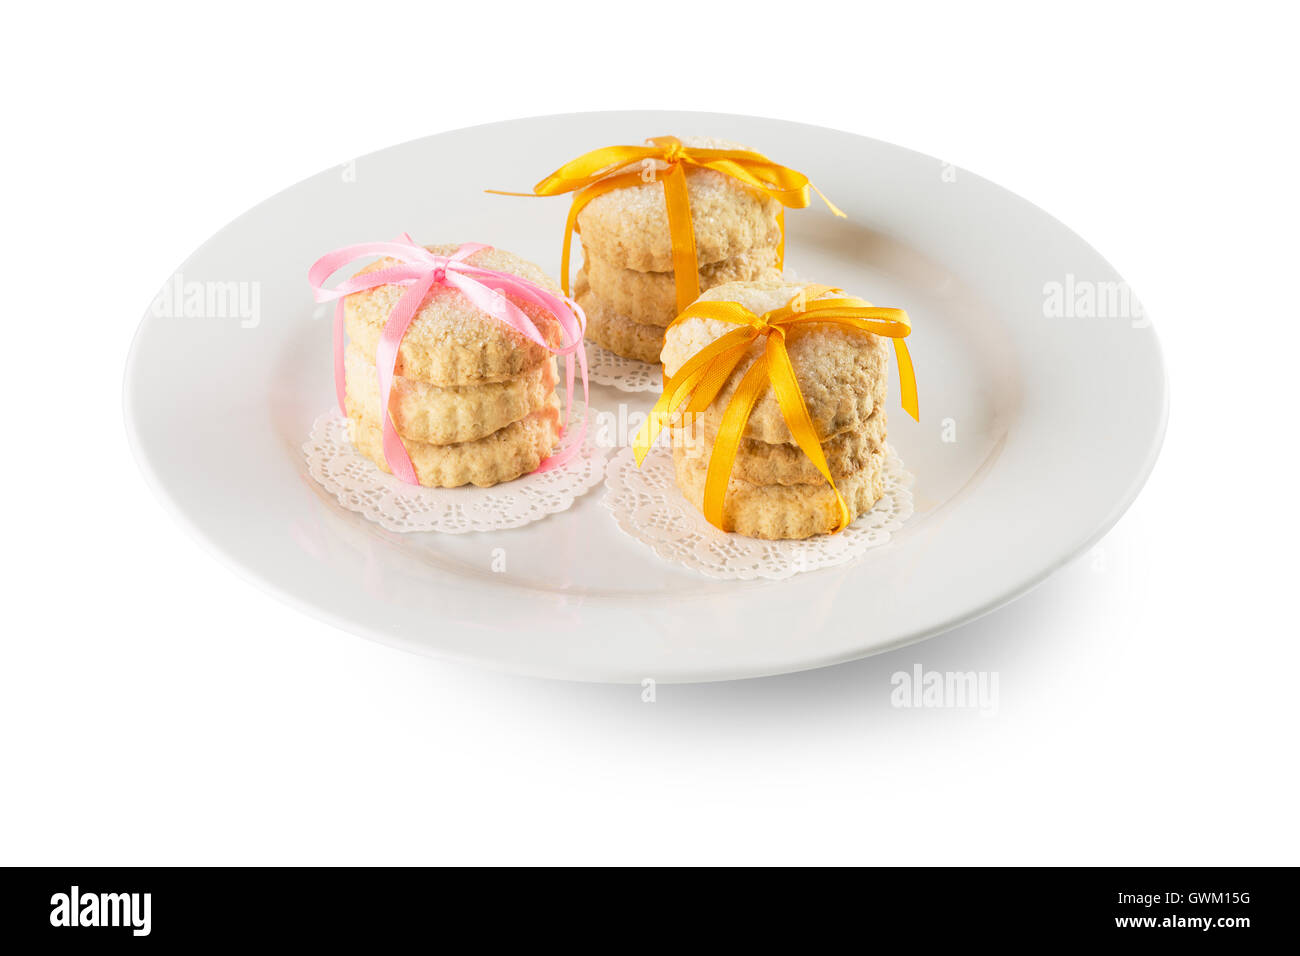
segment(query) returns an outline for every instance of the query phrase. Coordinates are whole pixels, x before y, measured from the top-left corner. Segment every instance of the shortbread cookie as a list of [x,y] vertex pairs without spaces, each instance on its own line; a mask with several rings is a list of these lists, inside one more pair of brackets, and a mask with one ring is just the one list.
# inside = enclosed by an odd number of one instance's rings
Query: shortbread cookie
[[[584,245],[585,264],[579,275],[584,275],[593,293],[606,302],[614,311],[640,323],[666,327],[678,313],[674,272],[643,272],[612,265]],[[700,290],[705,290],[727,282],[780,279],[776,246],[764,246],[718,262],[700,266],[698,276]]]
[[591,292],[583,280],[575,288],[575,299],[584,310],[587,320],[585,336],[588,340],[621,356],[658,365],[660,352],[664,343],[664,329],[658,326],[637,323],[617,313]]
[[[419,483],[428,487],[454,487],[469,484],[485,487],[511,480],[533,471],[553,450],[559,441],[561,416],[558,399],[553,393],[544,406],[526,417],[475,441],[442,445],[403,439],[403,443],[410,457]],[[349,431],[352,441],[360,453],[374,462],[382,471],[391,473],[383,452],[382,433],[379,427],[357,416],[349,416]]]
[[[838,523],[839,511],[830,484],[755,484],[733,477],[729,482],[724,508],[724,523],[728,530],[750,537],[766,539],[800,539],[832,532]],[[882,496],[884,489],[884,452],[870,455],[861,469],[836,479],[836,486],[846,502],[851,520],[870,509]],[[689,457],[680,450],[674,450],[674,461],[677,484],[690,502],[702,512],[708,460]]]
[[[543,407],[558,381],[555,358],[548,357],[516,378],[479,385],[439,387],[399,376],[394,377],[390,398],[389,410],[398,434],[404,438],[440,445],[473,441],[490,434]],[[372,425],[379,425],[379,383],[374,363],[356,344],[349,344],[345,353],[346,407],[349,415],[356,415]]]
[[[476,306],[460,290],[436,284],[409,327],[397,353],[396,374],[439,387],[482,384],[514,378],[552,354]],[[345,320],[348,337],[367,355],[373,358],[383,329],[405,286],[386,285],[348,295],[345,305]],[[560,288],[537,266],[503,250],[484,249],[468,257],[467,262],[489,269],[511,273],[557,294]],[[563,343],[563,332],[557,320],[540,306],[510,298],[533,321],[544,339],[554,347]],[[360,270],[360,275],[395,265],[393,259],[382,259]],[[451,255],[459,246],[452,244],[425,247],[436,255]]]
[[[806,485],[823,483],[825,479],[798,444],[774,444],[743,438],[737,450],[731,473],[733,477],[758,485]],[[843,432],[821,442],[829,470],[836,481],[867,466],[872,456],[884,450],[887,430],[886,411],[882,404],[870,417],[861,430]],[[672,430],[674,448],[680,448],[685,456],[707,466],[713,451],[717,431],[697,422],[695,426]]]
[[[578,229],[586,246],[613,266],[650,272],[670,272],[673,268],[672,249],[663,182],[659,177],[651,182],[614,189],[590,201],[578,215]],[[734,177],[709,169],[686,166],[685,171],[698,263],[716,263],[760,247],[776,247],[780,241],[780,203]],[[705,138],[680,137],[686,147],[730,149],[747,149],[734,143]],[[616,173],[642,169],[638,164],[610,171]],[[655,162],[661,172],[667,165]]]
[[[840,325],[817,323],[789,328],[785,341],[799,386],[818,436],[823,440],[845,431],[860,430],[877,406],[883,405],[887,391],[889,347],[884,337]],[[690,358],[713,341],[739,328],[733,324],[705,318],[690,318],[668,328],[662,355],[665,373],[670,377]],[[758,315],[785,306],[805,283],[761,282],[724,284],[703,292],[699,301],[737,301]],[[770,383],[753,407],[745,431],[745,438],[776,444],[793,442]],[[766,346],[766,336],[759,336],[700,420],[716,431],[724,410],[741,379]]]

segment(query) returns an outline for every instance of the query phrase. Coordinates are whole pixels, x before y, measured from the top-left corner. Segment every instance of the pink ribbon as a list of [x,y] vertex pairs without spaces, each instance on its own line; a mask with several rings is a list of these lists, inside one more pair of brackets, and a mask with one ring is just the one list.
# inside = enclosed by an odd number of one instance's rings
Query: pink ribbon
[[[585,315],[573,299],[550,292],[515,275],[482,268],[465,261],[473,254],[492,247],[476,243],[463,244],[450,256],[434,255],[405,233],[392,242],[372,242],[346,246],[324,255],[311,267],[308,277],[317,302],[336,301],[333,334],[336,395],[341,412],[345,414],[344,331],[345,296],[390,283],[407,287],[387,319],[376,352],[384,453],[392,473],[405,483],[418,484],[414,468],[391,419],[389,403],[399,346],[410,324],[435,285],[447,286],[462,293],[476,306],[551,353],[565,357],[566,375],[565,441],[559,451],[542,461],[538,473],[563,465],[579,450],[586,431],[586,413],[575,435],[568,435],[574,397],[575,361],[581,376],[585,406],[589,396],[587,360],[583,343]],[[507,295],[535,304],[555,316],[562,328],[567,343],[557,348],[548,344],[532,321]],[[331,289],[323,285],[336,270],[357,259],[377,255],[397,259],[399,264],[347,279]]]

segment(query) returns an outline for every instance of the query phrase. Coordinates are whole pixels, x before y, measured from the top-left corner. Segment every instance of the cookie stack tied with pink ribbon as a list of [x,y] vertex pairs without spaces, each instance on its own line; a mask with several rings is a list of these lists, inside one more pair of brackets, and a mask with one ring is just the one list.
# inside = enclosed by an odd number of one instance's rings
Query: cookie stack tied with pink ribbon
[[[309,274],[318,301],[337,300],[335,320],[335,378],[340,408],[347,417],[351,439],[361,454],[407,483],[435,487],[490,486],[565,463],[581,443],[582,427],[565,427],[573,414],[574,382],[580,372],[585,397],[587,382],[581,323],[571,301],[539,267],[505,251],[478,244],[420,246],[405,235],[393,242],[348,246],[320,258]],[[346,263],[374,255],[382,256],[332,289],[323,283]],[[565,403],[556,395],[558,355],[565,356]]]

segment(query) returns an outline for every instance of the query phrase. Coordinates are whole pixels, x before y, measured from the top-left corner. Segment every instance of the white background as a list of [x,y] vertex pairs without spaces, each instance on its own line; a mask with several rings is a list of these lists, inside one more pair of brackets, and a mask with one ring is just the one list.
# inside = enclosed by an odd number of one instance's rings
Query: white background
[[[0,666],[0,862],[41,864],[451,862],[1295,863],[1297,859],[1296,441],[1297,183],[1295,24],[1279,19],[1284,7],[1236,3],[1211,16],[1179,4],[767,4],[526,4],[511,27],[503,5],[262,3],[190,11],[179,4],[20,5],[7,11],[4,87],[5,609]],[[196,246],[245,208],[318,170],[397,142],[463,126],[533,114],[616,108],[688,108],[762,114],[845,129],[918,149],[994,180],[1045,208],[1094,244],[1131,283],[1156,322],[1172,381],[1172,409],[1165,451],[1143,495],[1097,549],[1012,606],[943,637],[891,654],[819,672],[733,684],[661,687],[652,705],[633,687],[573,685],[499,676],[402,654],[309,620],[237,579],[166,516],[137,472],[123,435],[120,382],[131,335],[157,288]],[[999,712],[892,710],[889,675],[918,663],[929,669],[998,671]]]

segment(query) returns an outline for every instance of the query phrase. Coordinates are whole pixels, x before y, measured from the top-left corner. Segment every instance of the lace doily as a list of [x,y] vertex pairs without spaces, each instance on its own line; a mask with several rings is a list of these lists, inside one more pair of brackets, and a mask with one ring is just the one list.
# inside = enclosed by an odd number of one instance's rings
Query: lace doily
[[590,380],[597,384],[612,386],[626,392],[662,391],[662,369],[660,365],[622,357],[588,340],[585,345],[587,354]]
[[885,543],[913,512],[912,477],[891,447],[887,453],[884,494],[871,511],[860,516],[841,533],[794,541],[768,541],[725,533],[708,524],[701,513],[685,499],[675,483],[671,451],[660,444],[652,449],[641,468],[637,468],[631,448],[625,447],[609,462],[605,483],[607,491],[602,501],[624,533],[651,547],[662,558],[685,565],[715,579],[785,579],[799,573],[846,563]]
[[[430,488],[408,485],[380,471],[374,463],[357,453],[349,438],[347,420],[334,411],[321,415],[314,424],[309,440],[302,446],[310,474],[346,508],[359,513],[390,531],[459,533],[517,528],[570,508],[574,501],[601,481],[608,452],[595,444],[590,426],[582,449],[564,466],[490,487]],[[582,404],[575,403],[574,416],[582,415]]]

